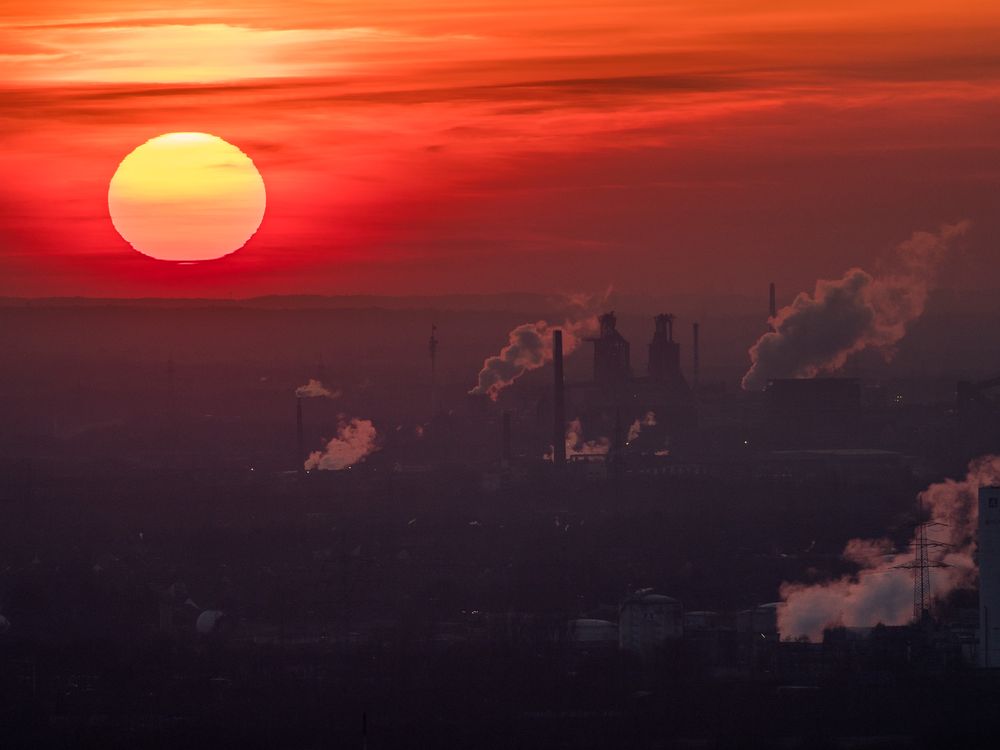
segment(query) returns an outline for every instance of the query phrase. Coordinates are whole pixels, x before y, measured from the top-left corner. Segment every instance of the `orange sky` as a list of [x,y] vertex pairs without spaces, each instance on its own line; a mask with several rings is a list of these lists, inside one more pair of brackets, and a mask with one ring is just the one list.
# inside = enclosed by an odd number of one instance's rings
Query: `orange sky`
[[[674,2],[511,0],[449,2],[363,1],[164,3],[118,0],[7,2],[0,4],[0,295],[239,296],[267,293],[428,293],[462,291],[618,289],[643,292],[752,291],[774,276],[784,288],[809,288],[817,275],[838,275],[848,263],[863,263],[913,231],[968,217],[974,225],[965,255],[950,271],[952,285],[986,285],[981,266],[996,254],[1000,209],[1000,5],[995,2]],[[244,249],[220,261],[178,268],[137,254],[116,233],[107,215],[107,184],[122,157],[143,141],[169,131],[204,131],[224,137],[252,157],[268,185],[264,225]]]

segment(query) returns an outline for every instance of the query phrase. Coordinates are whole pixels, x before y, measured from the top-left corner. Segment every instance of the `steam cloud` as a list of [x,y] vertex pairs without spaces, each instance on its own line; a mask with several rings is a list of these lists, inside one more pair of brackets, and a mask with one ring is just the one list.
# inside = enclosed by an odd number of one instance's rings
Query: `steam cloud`
[[598,328],[597,317],[593,310],[606,303],[614,290],[609,286],[603,295],[571,294],[564,297],[563,301],[573,308],[577,308],[577,312],[569,316],[561,326],[551,324],[544,320],[517,326],[508,334],[508,342],[497,354],[486,359],[478,376],[478,384],[468,392],[474,395],[488,395],[495,401],[501,392],[526,372],[540,368],[552,360],[552,334],[554,329],[561,328],[563,332],[563,353],[568,355],[575,350],[584,337],[596,334]]
[[642,419],[636,419],[630,426],[626,439],[627,443],[631,443],[639,437],[643,427],[651,427],[657,425],[655,412],[649,410]]
[[596,330],[596,317],[592,316],[582,320],[568,320],[561,326],[552,326],[545,320],[519,325],[510,332],[508,342],[499,353],[486,359],[478,376],[478,384],[468,393],[489,396],[493,401],[497,399],[501,391],[522,376],[526,372],[537,369],[552,361],[553,354],[552,335],[554,329],[561,328],[563,332],[563,351],[566,356],[577,348],[583,337]]
[[589,441],[585,440],[581,423],[579,419],[574,419],[568,424],[565,437],[566,456],[587,455],[605,455],[609,452],[610,442],[608,438],[602,437]]
[[[589,441],[585,440],[581,421],[577,418],[568,423],[565,433],[565,448],[567,457],[583,455],[598,456],[608,455],[610,447],[610,442],[608,438],[602,437]],[[553,460],[553,452],[551,446],[544,456],[545,460]]]
[[[786,638],[806,637],[813,641],[821,639],[824,629],[837,626],[899,625],[907,623],[913,615],[913,583],[908,571],[893,567],[913,560],[910,552],[896,552],[889,540],[851,539],[846,546],[842,557],[860,566],[857,574],[818,584],[784,583],[781,587],[782,604],[778,608],[778,631]],[[929,560],[947,563],[948,567],[933,569],[931,579],[933,598],[940,599],[956,589],[972,586],[978,573],[972,555],[978,511],[978,489],[1000,483],[1000,456],[990,455],[971,461],[966,478],[960,481],[949,480],[931,485],[919,495],[922,506],[929,511],[930,521],[948,525],[931,527],[927,535],[950,546],[929,549]]]
[[324,451],[313,451],[305,462],[304,466],[306,470],[339,470],[359,463],[378,449],[376,429],[370,420],[353,418],[349,420],[342,419],[338,426],[337,435],[326,444]]
[[839,280],[818,280],[812,296],[802,291],[789,306],[781,309],[770,322],[773,330],[763,335],[750,349],[751,367],[742,380],[742,388],[759,391],[773,378],[810,378],[839,369],[852,354],[871,348],[891,359],[895,346],[905,335],[908,325],[922,315],[938,270],[953,241],[968,230],[970,222],[963,221],[942,227],[939,233],[917,232],[896,248],[885,272],[875,276],[860,268],[851,268]]
[[312,398],[323,397],[331,399],[335,399],[341,397],[341,390],[330,391],[319,380],[310,378],[307,384],[297,387],[295,391],[295,395],[300,398]]
[[[610,448],[610,439],[602,437],[589,441],[585,440],[581,421],[577,418],[568,423],[565,434],[565,447],[567,457],[584,455],[593,456],[606,456]],[[543,460],[553,461],[553,450],[551,445],[543,456]]]

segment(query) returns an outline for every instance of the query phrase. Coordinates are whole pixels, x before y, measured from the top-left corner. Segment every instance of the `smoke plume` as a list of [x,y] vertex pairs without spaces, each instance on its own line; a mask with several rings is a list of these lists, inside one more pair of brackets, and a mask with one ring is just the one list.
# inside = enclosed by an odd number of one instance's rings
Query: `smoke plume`
[[341,390],[330,391],[319,380],[310,378],[307,384],[297,387],[295,391],[295,395],[300,398],[313,398],[322,397],[331,399],[335,399],[341,397]]
[[752,365],[741,381],[745,390],[760,390],[773,378],[809,378],[839,369],[851,355],[866,349],[877,350],[889,359],[911,323],[922,315],[938,271],[954,240],[966,232],[970,225],[967,220],[950,225],[944,225],[938,233],[918,232],[896,247],[883,272],[874,275],[860,268],[851,268],[838,280],[818,280],[813,295],[802,291],[789,306],[780,309],[770,322],[772,330],[762,336],[749,350]]
[[[591,456],[605,456],[610,451],[610,440],[604,436],[590,441],[585,439],[581,421],[577,418],[568,423],[565,433],[565,447],[567,457],[586,455]],[[549,449],[542,457],[546,460],[553,460],[553,451],[551,445]]]
[[342,418],[337,430],[337,436],[328,441],[323,451],[313,451],[304,464],[306,470],[318,469],[323,470],[339,470],[360,463],[369,455],[377,450],[377,432],[371,420],[354,418],[347,420]]
[[627,435],[626,442],[631,443],[639,437],[643,427],[648,427],[657,426],[656,417],[654,411],[648,411],[642,419],[637,419],[631,424]]
[[508,342],[497,354],[486,359],[478,376],[478,384],[468,392],[475,395],[488,395],[495,401],[501,392],[526,372],[539,368],[552,361],[552,331],[560,327],[563,332],[563,353],[568,355],[575,350],[584,337],[595,335],[598,329],[596,310],[607,302],[613,292],[613,287],[609,286],[603,295],[572,294],[564,295],[561,301],[570,309],[562,326],[551,324],[544,320],[517,326],[508,334]]
[[610,442],[607,437],[600,437],[595,440],[585,440],[581,423],[579,419],[574,419],[568,424],[565,436],[566,456],[587,455],[605,455],[609,452]]
[[[860,567],[857,573],[819,584],[785,583],[781,586],[782,603],[778,611],[779,632],[786,638],[806,637],[813,641],[821,639],[824,629],[837,626],[873,626],[877,624],[896,625],[908,623],[913,617],[913,585],[910,571],[895,567],[912,561],[916,540],[911,540],[910,551],[896,551],[889,540],[852,539],[847,543],[842,557]],[[944,562],[948,567],[931,569],[932,596],[936,599],[943,598],[953,590],[974,585],[977,573],[972,554],[977,520],[979,487],[1000,483],[1000,456],[990,455],[971,461],[966,478],[932,484],[919,494],[921,504],[928,512],[930,521],[945,525],[929,527],[928,537],[946,543],[948,547],[931,547],[928,554],[931,562]]]
[[526,372],[537,369],[552,361],[553,352],[552,337],[553,330],[560,328],[563,332],[563,351],[566,356],[576,349],[583,337],[596,331],[596,317],[592,316],[581,320],[568,320],[560,326],[554,326],[543,320],[519,325],[510,332],[507,343],[498,354],[487,358],[478,376],[478,384],[468,393],[489,395],[495,401],[503,389],[510,385]]

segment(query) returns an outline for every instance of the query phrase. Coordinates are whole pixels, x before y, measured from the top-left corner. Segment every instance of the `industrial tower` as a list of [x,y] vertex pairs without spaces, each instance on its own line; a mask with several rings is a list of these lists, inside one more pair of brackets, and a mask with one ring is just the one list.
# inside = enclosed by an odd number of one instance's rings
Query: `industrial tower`
[[655,316],[655,331],[652,341],[649,346],[648,373],[650,378],[655,381],[662,382],[670,380],[679,373],[680,361],[680,349],[673,337],[673,324],[675,317],[671,312]]
[[614,311],[599,315],[600,336],[586,339],[594,343],[594,372],[595,382],[605,387],[617,387],[627,383],[631,376],[630,355],[630,343],[616,330],[617,318]]

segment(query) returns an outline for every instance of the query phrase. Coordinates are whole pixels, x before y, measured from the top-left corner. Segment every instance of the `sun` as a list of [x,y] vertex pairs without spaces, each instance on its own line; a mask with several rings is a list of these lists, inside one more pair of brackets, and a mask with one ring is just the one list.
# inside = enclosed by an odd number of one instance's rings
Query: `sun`
[[122,160],[110,182],[108,196],[110,217],[116,230],[134,249],[145,255],[162,261],[193,262],[219,259],[243,247],[259,228],[265,211],[266,195],[263,179],[251,159],[237,147],[217,136],[196,132],[174,132],[155,137],[138,146]]

